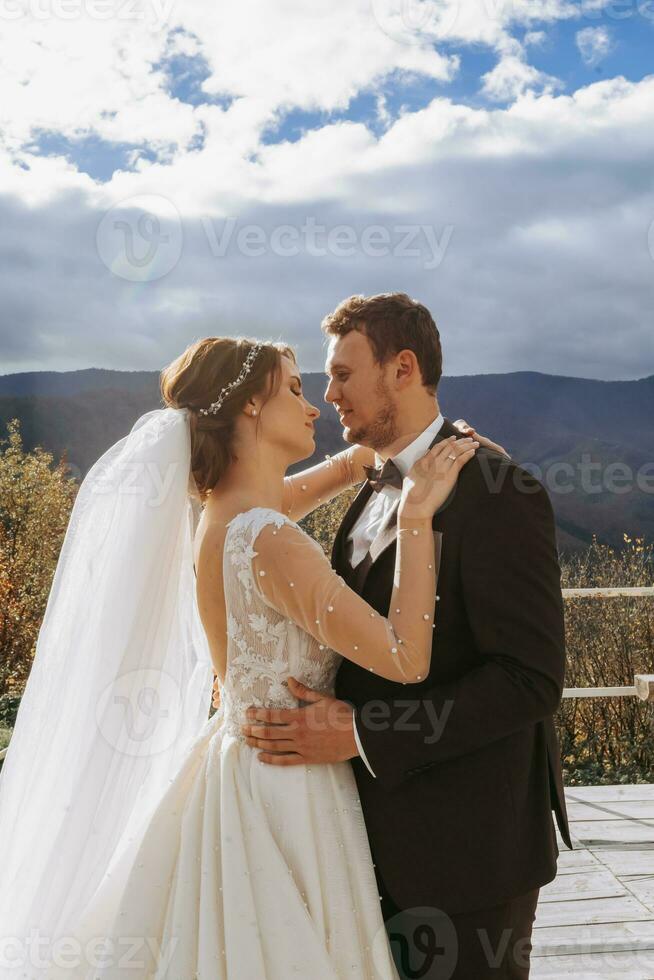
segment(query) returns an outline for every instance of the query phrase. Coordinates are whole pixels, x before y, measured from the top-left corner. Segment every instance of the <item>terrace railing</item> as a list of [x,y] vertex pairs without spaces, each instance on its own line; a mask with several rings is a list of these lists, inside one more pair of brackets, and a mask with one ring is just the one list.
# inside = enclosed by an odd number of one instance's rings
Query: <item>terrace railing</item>
[[[642,700],[654,702],[654,674],[636,674],[634,678],[634,685],[611,687],[565,688],[561,697],[568,699],[573,698],[602,697],[631,697],[635,696]],[[612,587],[608,588],[567,588],[562,590],[563,599],[584,597],[605,599],[624,596],[635,597],[654,597],[654,587]],[[0,761],[5,757],[8,748],[0,750]]]

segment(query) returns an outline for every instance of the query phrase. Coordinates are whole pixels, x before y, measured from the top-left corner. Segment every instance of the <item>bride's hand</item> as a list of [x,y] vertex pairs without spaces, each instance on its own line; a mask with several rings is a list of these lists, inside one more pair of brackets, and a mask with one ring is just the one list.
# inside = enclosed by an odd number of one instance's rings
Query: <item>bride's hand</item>
[[469,436],[478,441],[480,445],[505,455],[511,458],[506,449],[499,444],[494,442],[487,437],[481,435],[463,419],[458,419],[453,423],[455,427],[461,431],[464,436]]
[[215,709],[220,708],[220,684],[219,679],[217,675],[215,675],[212,690],[212,704]]
[[463,467],[474,455],[480,443],[468,437],[459,439],[451,437],[440,441],[421,457],[417,461],[403,480],[402,494],[398,510],[398,518],[404,517],[430,520],[441,505],[445,502],[454,486]]
[[354,466],[355,478],[356,483],[360,482],[365,479],[366,475],[363,465],[374,466],[376,454],[374,449],[356,443],[352,448],[351,453]]

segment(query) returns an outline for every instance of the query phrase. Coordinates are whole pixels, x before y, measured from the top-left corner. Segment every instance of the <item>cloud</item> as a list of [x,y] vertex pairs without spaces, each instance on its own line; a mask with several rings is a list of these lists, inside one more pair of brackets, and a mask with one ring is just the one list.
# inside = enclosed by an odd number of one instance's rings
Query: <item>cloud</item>
[[[327,0],[305,4],[297,0],[242,0],[237,4],[211,4],[193,0],[115,0],[109,8],[105,0],[39,0],[39,17],[29,16],[33,3],[1,0],[0,19],[8,29],[0,31],[0,130],[6,146],[16,153],[41,130],[52,131],[72,139],[92,133],[100,139],[128,143],[146,139],[153,150],[167,154],[172,144],[183,153],[214,119],[220,127],[220,115],[200,111],[233,99],[248,102],[247,112],[241,112],[239,122],[246,140],[253,140],[285,110],[328,111],[345,108],[360,92],[378,90],[385,80],[399,72],[444,83],[456,76],[460,59],[443,44],[484,45],[501,53],[512,43],[512,29],[580,18],[582,11],[603,7],[611,0],[585,0],[582,7],[574,0],[372,0],[353,0],[336,8]],[[203,69],[196,94],[206,100],[204,107],[174,95],[167,66],[177,55]],[[516,79],[500,84],[519,93],[536,81],[533,68],[507,63],[496,73]]]
[[[150,165],[142,172],[120,174],[101,188],[54,160],[40,160],[28,171],[3,167],[7,192],[0,200],[5,245],[0,270],[0,293],[3,297],[0,355],[4,371],[90,366],[158,369],[196,337],[221,333],[282,336],[297,345],[304,370],[322,370],[321,317],[347,294],[403,289],[430,306],[443,333],[446,370],[451,374],[527,369],[595,377],[639,377],[654,371],[649,322],[654,264],[647,245],[648,226],[654,217],[654,195],[649,178],[654,138],[654,77],[635,84],[622,79],[595,83],[571,96],[526,93],[507,108],[474,109],[437,97],[422,111],[405,113],[376,138],[363,123],[334,123],[309,132],[296,142],[267,145],[246,161],[210,139],[203,151],[180,154],[174,166]],[[172,233],[181,251],[171,270],[157,279],[157,264],[145,265],[142,283],[113,275],[95,246],[99,222],[122,198],[144,193],[159,195],[182,215],[179,227],[132,222],[132,247],[138,257]],[[23,204],[33,180],[36,187],[56,186],[58,192]],[[226,132],[231,110],[216,109]],[[118,209],[108,217],[125,221]]]
[[[166,62],[178,55],[197,60],[205,70],[200,89],[208,105],[220,98],[246,100],[249,108],[238,120],[253,139],[284,109],[329,110],[344,108],[360,91],[378,86],[385,77],[399,71],[445,81],[457,71],[458,58],[437,52],[426,39],[411,45],[398,43],[384,33],[371,12],[368,0],[357,0],[342,7],[336,17],[328,0],[303,5],[295,0],[278,0],[273,4],[244,0],[237,5],[216,5],[197,2],[169,3],[165,20],[149,0],[134,0],[116,4],[115,16],[99,19],[87,16],[60,18],[44,4],[50,15],[38,19],[28,16],[12,17],[9,30],[0,31],[0,60],[4,68],[0,80],[0,120],[4,143],[17,153],[40,130],[54,131],[72,139],[92,132],[102,139],[123,142],[145,140],[156,149],[173,143],[185,150],[208,115],[171,94]],[[11,9],[7,0],[0,7],[0,23],[5,8]]]
[[[158,369],[194,338],[221,332],[285,337],[298,346],[304,369],[322,370],[320,318],[348,293],[403,289],[429,304],[442,330],[449,374],[529,369],[599,377],[632,377],[654,372],[648,324],[654,264],[647,245],[654,200],[649,178],[654,140],[654,77],[634,83],[618,77],[563,95],[557,78],[528,63],[546,25],[580,19],[579,4],[553,0],[392,0],[357,0],[334,9],[326,0],[216,5],[187,0],[166,9],[143,0],[118,8],[144,14],[144,18],[16,19],[0,36],[0,218],[5,232],[0,250],[0,371],[91,366]],[[447,97],[449,83],[459,78],[464,53],[482,44],[497,60],[467,105]],[[101,183],[75,165],[76,154],[90,144],[122,147],[122,167]],[[307,123],[292,139],[277,135],[292,111]],[[348,113],[350,107],[367,98],[369,113]],[[416,89],[422,94],[417,109],[403,95]],[[599,11],[604,0],[585,0]],[[148,211],[134,205],[148,197]]]
[[603,26],[585,28],[577,32],[575,40],[583,61],[587,67],[594,67],[602,61],[612,50],[612,41],[609,29]]
[[545,44],[547,40],[547,33],[541,30],[528,31],[524,37],[524,43],[525,47],[530,46],[534,46],[539,47]]
[[520,56],[508,54],[489,72],[482,76],[482,93],[489,99],[499,102],[511,102],[528,92],[536,91],[550,93],[557,89],[562,87],[562,83],[556,78],[531,66]]

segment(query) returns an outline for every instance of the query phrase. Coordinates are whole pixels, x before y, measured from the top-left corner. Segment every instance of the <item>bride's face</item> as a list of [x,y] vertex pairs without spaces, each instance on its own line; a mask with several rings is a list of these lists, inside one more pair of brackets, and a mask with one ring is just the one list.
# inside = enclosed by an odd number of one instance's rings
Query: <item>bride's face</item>
[[320,415],[319,409],[310,403],[303,394],[301,376],[296,363],[283,354],[282,359],[282,375],[279,390],[264,404],[261,421],[264,437],[288,455],[290,462],[302,460],[314,454],[315,449],[314,426],[315,421]]

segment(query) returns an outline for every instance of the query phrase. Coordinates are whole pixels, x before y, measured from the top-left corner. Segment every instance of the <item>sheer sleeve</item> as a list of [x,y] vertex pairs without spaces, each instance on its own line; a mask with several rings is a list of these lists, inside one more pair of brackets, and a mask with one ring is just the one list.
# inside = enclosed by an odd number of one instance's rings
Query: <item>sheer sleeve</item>
[[344,490],[366,478],[361,466],[357,464],[357,449],[361,447],[351,446],[345,450],[315,465],[290,476],[284,477],[282,512],[294,521],[299,521],[322,503],[326,503]]
[[285,522],[280,528],[268,524],[261,529],[253,541],[252,569],[255,586],[266,603],[309,633],[323,646],[327,646],[351,661],[390,680],[407,683],[417,683],[424,679],[429,670],[432,646],[436,587],[435,539],[430,520],[400,518],[398,525],[394,586],[388,618],[380,615],[333,570],[320,545],[296,526]]

